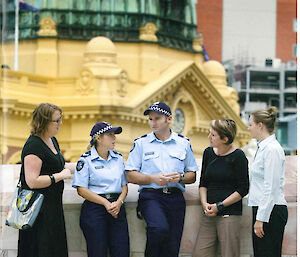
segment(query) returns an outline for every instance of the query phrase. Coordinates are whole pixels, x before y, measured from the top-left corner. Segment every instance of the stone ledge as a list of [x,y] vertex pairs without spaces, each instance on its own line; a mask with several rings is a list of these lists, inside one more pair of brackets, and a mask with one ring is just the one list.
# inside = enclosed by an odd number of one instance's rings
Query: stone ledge
[[[2,249],[2,256],[0,251],[0,256],[11,257],[16,257],[18,231],[9,227],[5,226],[6,212],[8,205],[9,205],[18,180],[20,165],[0,165],[0,213],[1,217],[0,230],[0,249]],[[72,180],[66,180],[63,198],[69,251],[69,257],[86,257],[86,248],[85,241],[79,226],[79,219],[80,209],[83,198],[79,197],[75,189],[71,187]],[[199,175],[198,173],[196,183],[191,185],[187,185],[185,195],[187,206],[185,222],[180,252],[182,257],[192,256],[192,253],[199,229],[201,216],[200,215],[201,209],[198,192]],[[295,169],[291,169],[286,172],[287,177],[285,191],[288,202],[289,217],[284,237],[283,246],[283,256],[290,257],[296,256],[297,240],[296,242],[297,226],[297,195]],[[129,192],[126,201],[126,209],[129,226],[131,249],[131,257],[142,257],[144,250],[146,238],[145,233],[145,222],[136,218],[136,208],[138,196],[138,185],[129,184]],[[252,257],[251,226],[251,208],[247,206],[247,199],[243,199],[243,214],[241,226],[241,257]],[[297,162],[295,157],[293,161]]]

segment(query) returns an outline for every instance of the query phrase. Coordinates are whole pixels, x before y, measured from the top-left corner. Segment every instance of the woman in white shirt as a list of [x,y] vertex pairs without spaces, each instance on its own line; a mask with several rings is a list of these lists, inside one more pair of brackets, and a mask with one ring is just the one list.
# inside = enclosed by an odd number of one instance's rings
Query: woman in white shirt
[[249,124],[249,130],[252,138],[258,139],[258,148],[249,172],[250,176],[250,187],[248,201],[248,205],[252,206],[253,220],[252,237],[253,241],[254,257],[274,257],[281,256],[283,235],[288,216],[287,203],[284,197],[284,171],[285,155],[282,148],[276,139],[274,132],[277,113],[276,107],[271,107],[266,110],[259,110],[251,113]]

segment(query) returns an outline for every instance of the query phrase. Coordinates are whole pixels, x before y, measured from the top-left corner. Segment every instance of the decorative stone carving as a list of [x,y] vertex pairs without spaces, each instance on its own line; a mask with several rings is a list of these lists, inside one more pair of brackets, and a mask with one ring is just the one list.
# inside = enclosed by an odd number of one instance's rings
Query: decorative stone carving
[[198,36],[193,39],[193,48],[195,51],[199,51],[199,52],[203,50],[202,46],[203,44],[203,39],[202,34]]
[[157,36],[155,35],[157,31],[157,28],[155,24],[153,23],[147,23],[145,26],[141,27],[140,28],[140,34],[139,39],[141,40],[148,41],[157,42],[158,40]]
[[40,25],[40,29],[38,33],[39,36],[57,36],[56,25],[55,21],[50,17],[46,17],[42,19],[43,20],[39,23]]
[[117,91],[119,95],[119,96],[123,97],[125,96],[127,92],[126,88],[128,80],[128,76],[126,72],[126,70],[125,72],[124,70],[120,72],[119,77],[119,89],[117,89]]
[[83,95],[87,95],[91,93],[94,89],[93,84],[92,86],[92,81],[94,76],[90,70],[86,69],[82,69],[82,70],[80,73],[79,77],[77,81],[77,85],[76,89]]

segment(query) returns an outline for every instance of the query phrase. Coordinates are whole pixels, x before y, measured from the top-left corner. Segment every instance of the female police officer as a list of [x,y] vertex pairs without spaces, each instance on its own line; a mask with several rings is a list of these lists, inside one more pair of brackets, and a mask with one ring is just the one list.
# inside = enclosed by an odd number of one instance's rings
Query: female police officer
[[107,250],[109,249],[111,257],[129,257],[129,242],[128,227],[125,210],[123,203],[128,191],[123,159],[120,153],[113,151],[116,138],[115,134],[119,134],[123,131],[121,127],[112,127],[108,122],[99,122],[93,126],[90,135],[92,138],[90,144],[91,150],[82,155],[78,161],[74,175],[73,187],[77,188],[77,193],[85,199],[82,206],[80,218],[80,225],[86,239],[88,256],[91,257],[107,256]]

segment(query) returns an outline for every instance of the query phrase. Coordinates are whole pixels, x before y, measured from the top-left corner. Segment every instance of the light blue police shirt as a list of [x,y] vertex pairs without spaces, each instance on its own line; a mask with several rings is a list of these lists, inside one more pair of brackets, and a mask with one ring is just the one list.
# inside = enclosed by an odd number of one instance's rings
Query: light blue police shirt
[[77,163],[73,179],[73,183],[72,185],[74,188],[81,187],[87,188],[93,192],[97,194],[116,193],[122,193],[122,186],[127,184],[125,173],[123,157],[118,152],[110,150],[109,153],[108,159],[106,160],[99,156],[94,146],[91,151],[87,152],[80,157]]
[[[150,175],[161,173],[168,174],[173,172],[184,173],[188,171],[196,172],[198,168],[195,158],[193,154],[189,139],[180,134],[176,133],[171,130],[171,135],[166,141],[162,141],[156,138],[155,134],[153,132],[136,139],[130,152],[125,167],[126,171],[133,171],[133,170]],[[155,183],[153,183],[146,185],[140,185],[139,191],[143,188],[151,188],[176,187],[185,192],[185,185],[180,183],[173,183],[169,182],[164,186],[160,186]]]

